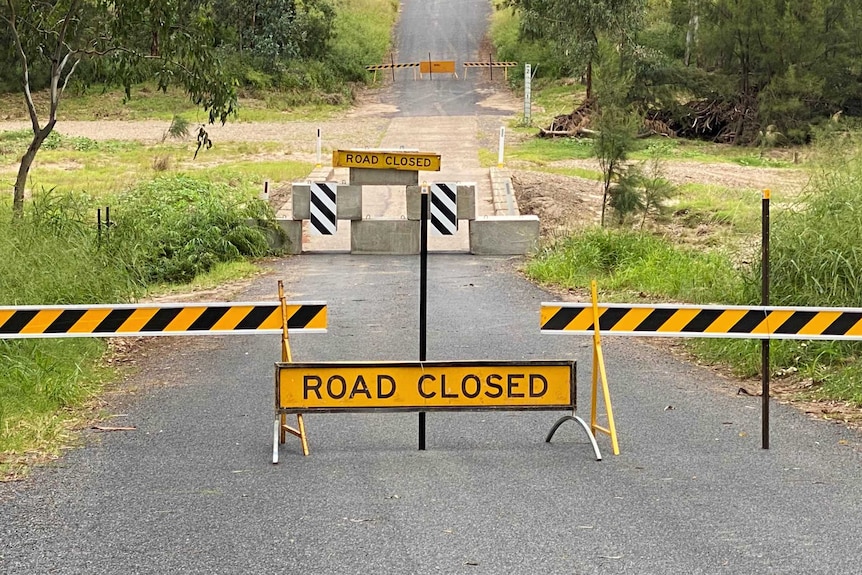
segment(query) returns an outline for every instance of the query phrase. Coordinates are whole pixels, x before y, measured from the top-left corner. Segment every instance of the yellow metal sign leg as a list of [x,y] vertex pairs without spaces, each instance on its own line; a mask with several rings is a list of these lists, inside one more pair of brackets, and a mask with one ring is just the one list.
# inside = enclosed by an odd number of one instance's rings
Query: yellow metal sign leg
[[[611,439],[613,454],[618,456],[620,452],[616,431],[610,395],[601,345],[599,315],[596,280],[592,280],[591,284],[593,315],[593,339],[594,343],[593,352],[591,422],[591,428],[594,434],[598,431],[608,434]],[[598,425],[597,418],[598,386],[599,379],[601,378],[603,398],[607,413],[609,427],[605,428]]]
[[[306,432],[302,414],[297,414],[297,429],[286,424],[286,415],[282,413],[276,413],[276,430],[274,440],[273,463],[277,463],[278,459],[277,449],[279,443],[284,443],[286,439],[286,432],[299,438],[301,442],[302,450],[304,456],[309,456],[309,450]],[[283,282],[279,280],[278,287],[279,300],[281,304],[282,316],[282,362],[288,363],[292,363],[292,356],[289,343],[288,324],[288,312],[286,300],[284,295]]]
[[305,428],[303,416],[302,414],[297,414],[298,427],[299,435],[301,442],[304,457],[309,455],[309,450]]

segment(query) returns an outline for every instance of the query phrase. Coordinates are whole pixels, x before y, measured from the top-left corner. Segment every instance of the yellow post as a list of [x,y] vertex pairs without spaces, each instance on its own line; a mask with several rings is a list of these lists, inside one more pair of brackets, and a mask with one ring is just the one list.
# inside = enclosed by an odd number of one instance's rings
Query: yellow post
[[[607,380],[601,344],[597,290],[597,283],[593,279],[591,286],[593,317],[593,356],[591,422],[590,426],[594,436],[598,430],[610,436],[614,455],[620,454],[612,407],[610,393]],[[597,420],[598,388],[599,379],[601,378],[603,398],[608,418],[608,428],[599,426]]]
[[[284,293],[283,283],[280,279],[278,282],[278,292],[282,315],[282,362],[292,363],[292,356],[289,343],[287,305]],[[297,415],[298,429],[291,427],[286,424],[286,414],[280,414],[280,443],[285,443],[285,432],[290,433],[295,436],[300,438],[302,447],[303,455],[308,456],[309,450],[302,413]]]

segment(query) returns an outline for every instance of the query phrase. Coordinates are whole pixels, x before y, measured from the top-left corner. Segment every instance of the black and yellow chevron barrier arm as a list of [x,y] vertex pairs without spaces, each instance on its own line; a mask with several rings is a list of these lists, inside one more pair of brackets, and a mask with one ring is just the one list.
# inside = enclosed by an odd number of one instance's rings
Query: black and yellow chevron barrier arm
[[[251,334],[283,334],[283,323],[280,302],[261,302],[239,303],[225,303],[126,304],[82,306],[0,306],[0,339],[79,337]],[[325,332],[327,327],[327,305],[322,302],[291,302],[286,304],[289,331]]]
[[[749,339],[862,340],[862,308],[775,307],[751,306],[706,306],[655,304],[598,304],[599,330],[601,334],[653,337],[704,337]],[[541,331],[547,333],[592,334],[594,329],[592,303],[541,303]]]

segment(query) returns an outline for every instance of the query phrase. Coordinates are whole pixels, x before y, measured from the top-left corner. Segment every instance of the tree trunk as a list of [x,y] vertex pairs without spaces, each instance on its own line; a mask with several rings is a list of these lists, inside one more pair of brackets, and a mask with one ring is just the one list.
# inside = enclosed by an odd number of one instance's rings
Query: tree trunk
[[592,97],[592,58],[587,61],[586,74],[585,73],[586,78],[585,83],[586,85],[586,101],[591,101]]
[[689,21],[686,39],[684,63],[686,67],[690,66],[692,49],[697,43],[697,36],[699,25],[699,16],[695,11],[696,3],[693,7],[692,13]]
[[35,132],[33,139],[21,160],[14,189],[13,200],[13,217],[19,219],[23,217],[24,200],[26,185],[30,169],[38,151],[45,140],[54,128],[54,123],[52,120],[43,128]]

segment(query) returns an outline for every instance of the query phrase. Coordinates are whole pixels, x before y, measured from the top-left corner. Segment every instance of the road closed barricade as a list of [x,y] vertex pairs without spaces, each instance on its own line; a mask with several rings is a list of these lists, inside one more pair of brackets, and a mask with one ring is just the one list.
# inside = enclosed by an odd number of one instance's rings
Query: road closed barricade
[[[762,372],[763,384],[761,395],[762,411],[762,442],[764,450],[769,448],[769,352],[768,343],[772,340],[833,340],[856,341],[862,340],[862,308],[837,308],[813,307],[705,305],[668,304],[626,304],[598,302],[596,283],[592,281],[592,302],[541,303],[540,328],[543,334],[593,335],[593,352],[592,416],[590,428],[593,432],[602,431],[610,434],[614,443],[614,454],[618,451],[601,344],[601,335],[648,337],[757,339],[764,343]],[[596,422],[596,408],[599,382],[608,408],[609,428],[602,428]]]
[[[573,419],[576,406],[576,365],[574,361],[556,360],[527,362],[495,361],[443,361],[387,362],[277,363],[275,379],[276,415],[273,448],[273,463],[278,462],[278,444],[284,442],[284,435],[279,433],[283,416],[287,414],[396,411],[403,412],[526,410],[571,410]],[[596,443],[585,422],[580,423],[590,439],[597,459],[602,459]]]

